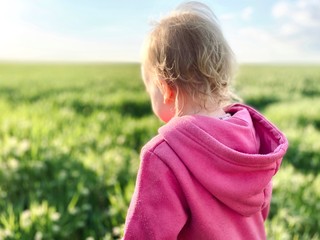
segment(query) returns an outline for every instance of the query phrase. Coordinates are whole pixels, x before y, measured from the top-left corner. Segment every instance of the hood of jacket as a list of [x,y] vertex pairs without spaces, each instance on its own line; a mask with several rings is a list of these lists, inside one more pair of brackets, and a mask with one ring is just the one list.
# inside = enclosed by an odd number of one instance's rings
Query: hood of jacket
[[164,126],[159,129],[159,133],[187,168],[192,175],[207,191],[224,204],[240,214],[245,216],[249,216],[259,211],[270,203],[271,193],[270,181],[273,175],[277,172],[288,146],[287,139],[277,128],[258,112],[252,108],[241,104],[234,104],[224,110],[232,116],[223,120],[216,118],[198,115],[192,115],[174,118]]

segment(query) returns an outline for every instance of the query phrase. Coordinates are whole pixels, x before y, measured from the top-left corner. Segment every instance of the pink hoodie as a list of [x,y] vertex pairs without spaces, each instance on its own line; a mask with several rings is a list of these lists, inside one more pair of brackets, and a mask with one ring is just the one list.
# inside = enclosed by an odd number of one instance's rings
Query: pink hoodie
[[273,125],[254,109],[244,105],[237,104],[224,109],[232,116],[225,120],[197,115],[193,115],[174,118],[159,130],[159,134],[154,138],[142,149],[141,158],[141,163],[137,179],[136,188],[127,215],[124,239],[150,240],[157,239],[192,239],[196,240],[205,239],[266,239],[264,222],[268,214],[272,192],[271,179],[278,169],[288,146],[285,136]]

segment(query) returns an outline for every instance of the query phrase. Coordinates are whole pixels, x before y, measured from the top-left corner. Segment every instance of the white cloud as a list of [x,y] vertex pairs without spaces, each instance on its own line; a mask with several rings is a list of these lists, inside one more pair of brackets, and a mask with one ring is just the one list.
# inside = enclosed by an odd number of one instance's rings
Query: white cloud
[[[24,24],[22,30],[9,37],[0,39],[0,59],[13,60],[25,60],[42,61],[40,60],[57,61],[61,60],[68,61],[136,61],[139,56],[139,49],[135,49],[135,45],[130,45],[126,44],[125,40],[116,42],[112,41],[83,39],[51,32],[48,32],[35,26]],[[6,45],[10,43],[11,47],[7,49]]]
[[316,0],[295,0],[297,1],[285,2],[279,2],[275,4],[272,10],[272,15],[278,20],[287,23],[289,22],[296,25],[300,27],[305,27],[318,28],[313,30],[319,31],[320,23],[320,17],[319,13],[320,9],[320,1]]
[[239,62],[251,62],[255,63],[260,62],[288,62],[288,58],[291,61],[301,61],[301,55],[298,51],[293,44],[288,44],[275,37],[272,32],[260,28],[254,27],[244,27],[236,30],[227,36],[228,39],[233,50],[234,50]]
[[[67,34],[49,31],[25,21],[24,17],[30,9],[26,6],[22,0],[0,0],[0,60],[20,60],[25,61],[29,60],[38,61],[46,60],[53,61],[57,61],[61,60],[68,61],[135,61],[139,60],[139,45],[142,39],[131,39],[131,44],[127,44],[127,39],[121,39],[117,41],[113,39],[108,40],[104,39],[84,38],[75,37]],[[110,32],[118,29],[102,29],[106,32]]]
[[[253,8],[249,7],[242,9],[241,13],[236,14],[231,20],[234,20],[230,23],[224,23],[227,37],[240,62],[266,62],[270,61],[283,62],[320,62],[320,0],[280,0],[271,8],[271,15],[274,21],[265,26],[252,23],[252,21],[245,26],[234,22],[240,20],[250,20],[253,16]],[[253,19],[258,21],[258,18]]]
[[22,21],[21,17],[26,8],[25,7],[25,6],[18,1],[14,0],[10,1],[0,0],[0,30],[1,36],[0,40],[2,44],[5,40],[9,39],[13,39],[17,37],[22,33],[25,32],[24,29],[24,25]]
[[245,8],[244,8],[241,13],[241,15],[242,19],[246,20],[250,20],[252,16],[253,12],[253,8],[250,6]]
[[222,21],[228,21],[232,20],[236,18],[236,15],[233,13],[225,13],[227,14],[223,14],[218,18]]
[[282,35],[289,36],[295,34],[296,34],[300,31],[299,30],[296,25],[289,23],[287,23],[280,26],[280,31]]
[[[272,30],[254,26],[237,28],[228,26],[230,27],[225,28],[225,35],[239,62],[260,63],[271,62],[288,63],[316,62],[320,63],[320,55],[319,44],[317,48],[312,48],[312,41],[305,38],[303,44],[299,41],[289,39],[278,34],[278,29],[272,29]],[[287,31],[289,35],[296,32],[295,26],[288,25],[284,25],[282,31]]]
[[9,0],[11,1],[4,0],[0,0],[0,20],[12,20],[18,18],[19,18],[19,16],[26,8],[26,6],[22,2],[15,0]]
[[278,18],[288,15],[290,12],[290,8],[288,3],[286,2],[277,2],[279,3],[275,4],[272,10],[272,13],[274,17]]
[[241,19],[242,20],[251,20],[252,16],[252,15],[254,11],[253,7],[250,6],[246,7],[238,12],[233,12],[225,13],[219,16],[219,19],[222,21],[226,21],[237,20]]
[[[258,23],[259,17],[254,8],[249,6],[238,11],[225,14],[219,17],[226,35],[240,62],[262,62],[315,61],[320,62],[320,0],[279,0],[272,9],[272,14],[274,22],[273,26],[264,27]],[[139,60],[140,45],[143,41],[143,35],[137,36],[133,34],[128,37],[120,38],[121,32],[116,26],[107,27],[103,30],[93,28],[90,33],[93,37],[76,37],[66,33],[53,32],[27,22],[24,17],[30,10],[25,3],[30,1],[18,0],[0,0],[0,60],[57,60],[112,61],[135,61]],[[113,37],[96,38],[97,32],[108,32]]]
[[276,29],[279,39],[289,44],[293,44],[300,52],[302,56],[311,55],[318,59],[317,61],[320,61],[320,44],[319,46],[320,38],[320,0],[296,0],[294,1],[284,1],[276,3],[272,9],[272,13],[276,21],[278,28]]

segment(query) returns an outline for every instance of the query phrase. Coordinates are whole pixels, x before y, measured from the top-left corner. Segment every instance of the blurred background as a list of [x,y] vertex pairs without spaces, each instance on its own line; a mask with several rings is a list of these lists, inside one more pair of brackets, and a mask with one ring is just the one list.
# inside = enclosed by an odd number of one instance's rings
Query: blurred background
[[[0,0],[0,239],[119,239],[123,231],[123,224],[134,187],[141,147],[154,135],[162,124],[153,114],[140,75],[140,52],[144,38],[154,22],[179,5],[180,1],[165,0],[135,1],[124,0],[116,1],[8,0]],[[268,239],[320,239],[320,174],[320,14],[320,4],[319,0],[223,1],[204,1],[215,13],[226,37],[235,53],[239,64],[233,87],[244,102],[258,109],[280,128],[288,137],[290,146],[281,168],[273,180],[274,190],[269,218],[266,224]]]
[[[124,0],[118,1],[108,1],[96,0],[90,1],[80,0],[76,2],[58,0],[54,1],[48,0],[43,1],[35,0],[0,0],[0,27],[1,31],[0,48],[0,60],[64,61],[117,61],[138,62],[143,39],[150,28],[150,23],[164,15],[181,3],[181,1],[160,1],[156,0],[146,1],[139,0],[135,1]],[[320,4],[318,0],[295,0],[287,1],[283,0],[259,1],[247,0],[243,1],[225,0],[217,0],[213,1],[202,1],[212,9],[217,17],[229,42],[237,55],[239,62],[305,63],[320,62],[320,36],[319,32],[320,24]]]

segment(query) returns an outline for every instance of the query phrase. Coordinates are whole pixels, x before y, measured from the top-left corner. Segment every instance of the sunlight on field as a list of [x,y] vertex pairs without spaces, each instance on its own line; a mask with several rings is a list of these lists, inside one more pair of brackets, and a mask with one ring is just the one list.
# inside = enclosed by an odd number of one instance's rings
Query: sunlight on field
[[[139,65],[93,64],[80,65],[64,64],[0,64],[0,235],[1,239],[115,239],[120,236],[133,189],[139,161],[139,150],[156,132],[161,123],[153,116],[148,98],[140,78]],[[270,215],[267,223],[268,239],[319,239],[320,185],[320,66],[296,66],[244,65],[240,67],[234,87],[244,101],[260,110],[286,134],[289,140],[290,148],[283,162],[282,168],[274,180],[274,191]]]
[[320,70],[319,66],[307,66],[243,66],[241,67],[236,88],[247,103],[259,109],[287,135],[289,142],[289,150],[283,162],[281,169],[274,179],[274,190],[269,220],[266,225],[268,232],[268,239],[320,239],[319,231],[320,227],[319,213],[320,209],[319,201],[320,199],[320,193],[319,189],[320,183],[320,90]]

